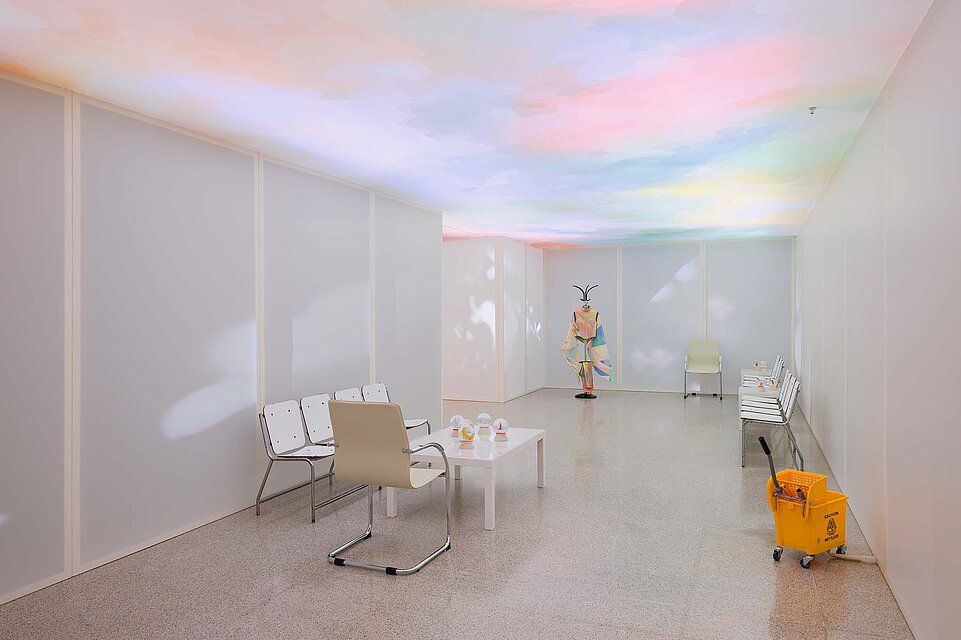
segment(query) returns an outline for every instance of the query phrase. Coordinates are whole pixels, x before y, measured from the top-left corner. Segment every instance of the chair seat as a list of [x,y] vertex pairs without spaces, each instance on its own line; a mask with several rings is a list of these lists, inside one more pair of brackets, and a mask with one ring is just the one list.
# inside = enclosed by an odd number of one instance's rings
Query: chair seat
[[411,484],[415,489],[423,486],[445,473],[443,469],[431,469],[415,468],[411,467],[410,472]]
[[419,418],[415,419],[404,419],[405,428],[409,429],[418,427],[426,425],[428,423],[428,419],[424,418]]
[[784,422],[779,412],[776,414],[762,413],[751,411],[746,411],[741,411],[740,416],[742,420],[749,420],[759,422],[780,424]]
[[703,365],[693,364],[688,366],[686,370],[687,373],[702,374],[716,374],[720,373],[720,369],[715,365]]
[[742,405],[741,406],[741,411],[748,411],[758,413],[781,415],[781,411],[779,406]]
[[335,448],[324,445],[309,445],[302,448],[278,454],[281,457],[296,457],[321,458],[333,456],[335,452]]
[[758,404],[770,404],[775,405],[779,403],[776,397],[750,396],[742,396],[741,401],[744,402]]

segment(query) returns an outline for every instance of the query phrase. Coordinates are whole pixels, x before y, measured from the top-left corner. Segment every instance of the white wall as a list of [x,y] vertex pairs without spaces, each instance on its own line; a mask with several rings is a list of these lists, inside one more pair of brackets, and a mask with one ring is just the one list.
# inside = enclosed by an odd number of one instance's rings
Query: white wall
[[957,291],[961,268],[959,203],[961,199],[961,124],[961,68],[951,62],[961,56],[961,2],[936,1],[798,237],[799,338],[802,381],[810,391],[802,405],[862,528],[917,639],[954,638],[961,623],[961,561],[953,550],[961,524],[961,480],[955,468],[961,441],[950,393],[951,365],[961,360],[961,347],[954,337],[961,312]]
[[[4,75],[0,87],[0,231],[9,245],[0,256],[0,294],[6,302],[0,346],[0,484],[0,603],[251,505],[259,482],[258,459],[264,449],[255,410],[258,404],[382,380],[409,414],[440,421],[440,214],[379,195],[68,92]],[[306,479],[305,469],[276,476],[275,488]]]
[[[273,403],[365,384],[370,380],[371,336],[370,227],[370,192],[273,162],[263,162],[264,360],[265,401]],[[267,486],[267,493],[304,481],[307,471],[306,465],[275,464]]]
[[[597,388],[680,392],[683,388],[683,362],[690,339],[718,339],[724,360],[725,393],[736,393],[741,368],[748,367],[756,358],[772,361],[781,353],[790,365],[792,346],[792,239],[755,239],[741,241],[631,245],[583,249],[550,249],[546,253],[547,328],[547,387],[579,388],[578,380],[559,353],[574,309],[579,305],[580,294],[571,284],[600,284],[591,294],[592,306],[600,312],[614,367],[615,384],[595,381]],[[688,376],[688,389],[709,392],[718,392],[718,376]]]
[[506,401],[543,387],[544,354],[543,293],[543,251],[506,238],[445,239],[443,251],[443,398],[484,401]]
[[961,2],[935,2],[885,89],[798,237],[799,290],[804,311],[798,320],[805,383],[814,390],[802,405],[862,528],[917,639],[954,638],[961,623],[961,562],[953,551],[961,521],[957,506],[961,488],[955,460],[961,441],[949,392],[939,388],[951,380],[951,363],[961,360],[961,349],[954,337],[961,311],[957,293],[961,254],[958,250],[961,154],[961,69],[947,62],[961,56]]
[[543,387],[545,383],[546,329],[544,315],[545,295],[544,288],[545,278],[543,249],[527,246],[526,251],[526,334],[526,392],[531,392]]
[[81,345],[80,524],[80,566],[96,565],[123,554],[143,542],[244,507],[256,485],[251,416],[256,414],[255,237],[255,158],[85,103],[80,112]]
[[373,247],[374,295],[374,354],[373,379],[387,383],[391,401],[401,404],[407,417],[427,417],[435,429],[440,424],[442,412],[441,387],[441,312],[442,218],[440,214],[375,194],[372,201],[374,233]]
[[4,244],[0,256],[0,299],[3,307],[0,337],[0,601],[44,584],[62,575],[71,562],[65,551],[66,518],[64,470],[69,461],[65,451],[65,367],[65,264],[68,260],[65,245],[65,95],[38,90],[0,79],[0,235]]

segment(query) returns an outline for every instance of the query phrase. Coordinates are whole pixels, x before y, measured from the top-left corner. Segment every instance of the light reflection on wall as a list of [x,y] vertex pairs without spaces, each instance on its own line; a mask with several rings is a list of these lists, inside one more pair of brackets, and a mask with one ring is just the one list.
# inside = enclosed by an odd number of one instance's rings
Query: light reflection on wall
[[167,439],[180,439],[194,435],[216,426],[235,414],[248,408],[252,394],[256,395],[256,390],[251,388],[252,373],[256,371],[256,331],[255,324],[252,320],[224,331],[212,341],[206,352],[209,362],[218,372],[221,378],[215,382],[192,391],[176,401],[164,411],[161,421],[161,431]]

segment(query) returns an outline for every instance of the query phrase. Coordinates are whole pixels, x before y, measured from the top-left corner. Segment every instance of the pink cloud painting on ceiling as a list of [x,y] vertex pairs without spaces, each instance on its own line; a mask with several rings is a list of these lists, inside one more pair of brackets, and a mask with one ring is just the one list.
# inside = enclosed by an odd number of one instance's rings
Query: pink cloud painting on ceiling
[[49,82],[201,132],[444,209],[445,223],[458,234],[499,234],[546,244],[556,244],[794,233],[824,187],[929,6],[931,0],[361,0],[324,2],[316,0],[0,0],[0,69]]

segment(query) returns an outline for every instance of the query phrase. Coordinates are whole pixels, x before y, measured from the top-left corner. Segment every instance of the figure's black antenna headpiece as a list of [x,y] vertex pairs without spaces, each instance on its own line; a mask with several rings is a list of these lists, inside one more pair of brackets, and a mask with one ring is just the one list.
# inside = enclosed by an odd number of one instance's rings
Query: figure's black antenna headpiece
[[597,287],[597,284],[587,286],[586,289],[579,286],[575,284],[574,287],[580,291],[581,291],[582,295],[581,301],[586,303],[590,301],[588,295],[592,289]]

